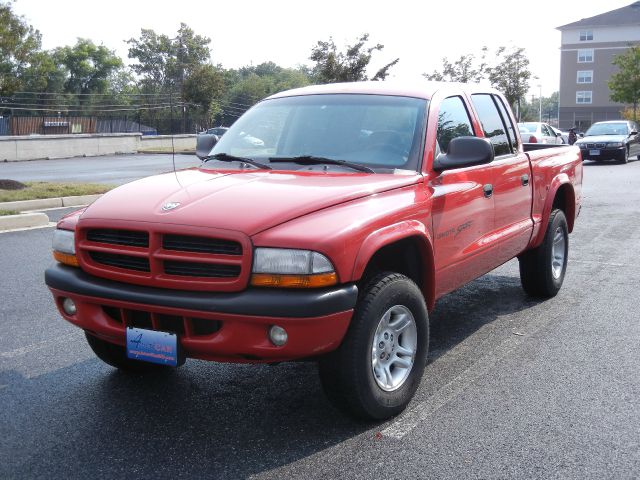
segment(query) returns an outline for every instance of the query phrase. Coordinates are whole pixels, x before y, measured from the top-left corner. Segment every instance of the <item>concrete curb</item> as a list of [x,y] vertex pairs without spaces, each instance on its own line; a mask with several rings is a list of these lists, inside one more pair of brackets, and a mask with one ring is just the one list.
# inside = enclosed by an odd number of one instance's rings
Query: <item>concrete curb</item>
[[102,195],[98,194],[96,195],[75,196],[67,197],[61,197],[46,199],[39,199],[8,202],[0,202],[0,210],[18,211],[22,212],[43,209],[67,207],[68,206],[79,206],[91,203]]
[[[0,202],[0,210],[17,211],[21,212],[54,208],[58,208],[82,206],[89,204],[99,198],[102,194],[93,195],[62,197],[47,199],[40,199],[9,202]],[[49,224],[49,217],[44,213],[34,212],[12,215],[0,216],[0,232],[2,231],[43,226]]]
[[27,213],[15,215],[0,216],[0,231],[42,226],[48,225],[49,219],[47,215],[43,213]]

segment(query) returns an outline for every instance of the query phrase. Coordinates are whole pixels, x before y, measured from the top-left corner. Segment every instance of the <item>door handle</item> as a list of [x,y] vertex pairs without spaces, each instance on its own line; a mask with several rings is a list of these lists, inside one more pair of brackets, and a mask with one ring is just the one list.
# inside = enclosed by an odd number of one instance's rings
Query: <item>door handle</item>
[[491,184],[485,184],[483,187],[484,196],[487,198],[489,198],[492,196],[493,192],[493,185]]
[[522,174],[521,181],[523,186],[528,186],[529,182],[529,178],[528,174],[524,174],[523,176]]

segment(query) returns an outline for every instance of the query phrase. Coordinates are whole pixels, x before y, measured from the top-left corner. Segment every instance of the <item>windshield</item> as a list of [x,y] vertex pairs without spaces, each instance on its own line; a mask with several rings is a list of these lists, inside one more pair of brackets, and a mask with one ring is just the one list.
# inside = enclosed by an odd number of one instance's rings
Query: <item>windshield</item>
[[627,124],[623,122],[618,123],[597,123],[593,125],[589,128],[585,134],[585,136],[606,135],[627,135],[628,131]]
[[[333,94],[329,95],[310,95],[280,98],[263,101],[244,114],[225,134],[211,151],[212,155],[221,153],[248,158],[268,164],[275,169],[310,168],[292,162],[269,163],[270,157],[287,158],[310,156],[351,162],[382,170],[391,169],[418,170],[428,100],[407,97],[355,94]],[[340,165],[329,164],[322,167],[358,172]]]

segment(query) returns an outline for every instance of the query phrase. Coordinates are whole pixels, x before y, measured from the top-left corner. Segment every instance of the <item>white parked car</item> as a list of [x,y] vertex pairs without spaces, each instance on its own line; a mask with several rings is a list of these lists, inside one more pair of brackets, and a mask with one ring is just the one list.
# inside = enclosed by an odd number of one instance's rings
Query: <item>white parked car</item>
[[537,122],[525,122],[521,123],[518,123],[519,130],[524,143],[564,144],[561,131],[555,132],[551,126],[545,123]]

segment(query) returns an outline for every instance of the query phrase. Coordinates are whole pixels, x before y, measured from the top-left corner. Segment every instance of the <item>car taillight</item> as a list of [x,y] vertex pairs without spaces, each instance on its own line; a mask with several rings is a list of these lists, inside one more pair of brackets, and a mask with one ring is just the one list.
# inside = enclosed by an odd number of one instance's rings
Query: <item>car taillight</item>
[[530,136],[528,144],[529,143],[537,143],[537,139],[534,135]]

